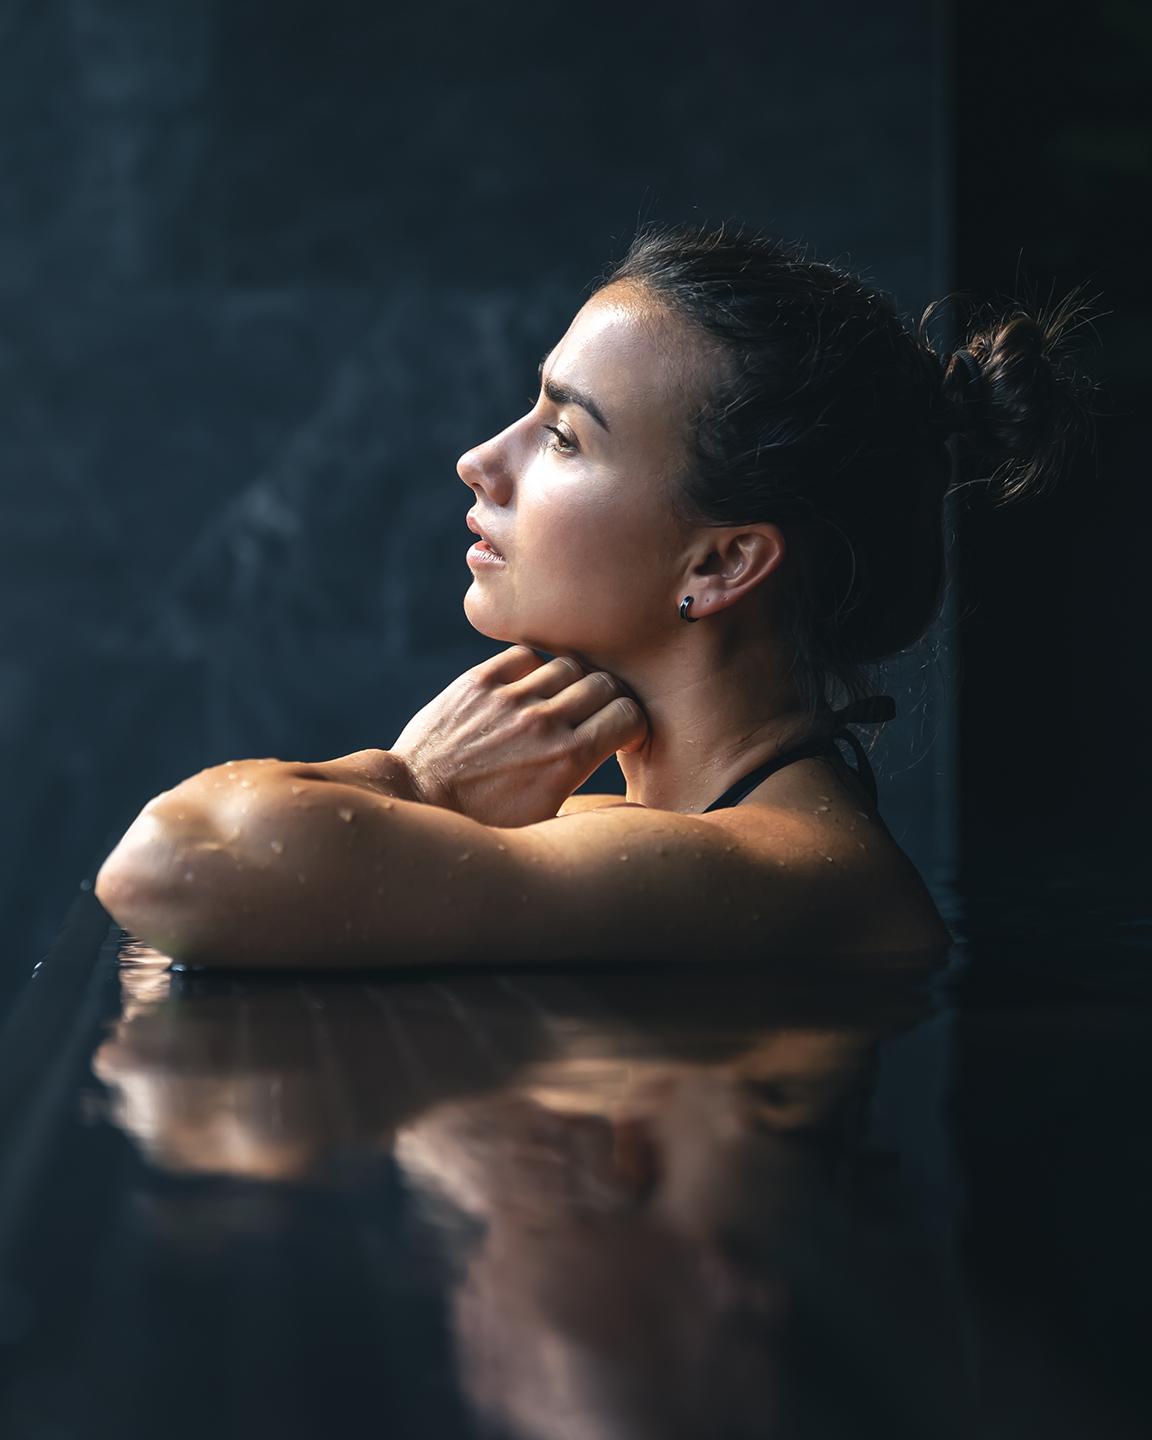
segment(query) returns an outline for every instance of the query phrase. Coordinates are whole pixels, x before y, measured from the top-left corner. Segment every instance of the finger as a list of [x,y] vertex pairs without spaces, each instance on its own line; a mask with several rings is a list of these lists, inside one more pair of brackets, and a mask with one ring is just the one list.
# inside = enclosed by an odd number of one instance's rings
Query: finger
[[530,699],[549,698],[567,690],[584,677],[585,672],[579,661],[570,656],[558,656],[509,687],[517,698]]
[[627,697],[620,697],[597,711],[573,730],[579,748],[596,757],[604,757],[615,751],[633,751],[645,743],[649,730],[647,717],[637,702]]
[[544,666],[547,662],[527,645],[517,644],[482,662],[473,669],[473,673],[498,684],[507,684],[518,680]]
[[623,688],[615,678],[605,671],[595,671],[576,680],[554,695],[553,704],[547,708],[556,715],[560,715],[574,728],[592,715],[623,695]]

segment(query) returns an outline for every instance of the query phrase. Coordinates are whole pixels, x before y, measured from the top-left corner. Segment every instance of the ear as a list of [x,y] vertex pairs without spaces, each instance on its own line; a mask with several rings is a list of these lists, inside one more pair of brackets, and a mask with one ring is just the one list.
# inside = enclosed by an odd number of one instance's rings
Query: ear
[[780,568],[786,553],[786,546],[782,530],[777,524],[766,523],[746,526],[710,529],[706,540],[707,552],[691,571],[687,589],[696,597],[692,612],[697,615],[727,608],[749,594]]

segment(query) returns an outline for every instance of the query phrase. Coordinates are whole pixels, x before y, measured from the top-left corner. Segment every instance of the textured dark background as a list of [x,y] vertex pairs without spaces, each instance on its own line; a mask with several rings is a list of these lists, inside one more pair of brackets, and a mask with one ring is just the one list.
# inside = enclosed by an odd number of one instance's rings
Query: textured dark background
[[[845,0],[788,8],[730,1],[677,10],[587,4],[560,14],[529,4],[397,6],[346,0],[0,0],[0,732],[5,780],[1,1000],[50,943],[66,904],[148,797],[202,766],[240,755],[321,758],[392,741],[408,717],[461,671],[502,647],[471,630],[464,615],[467,491],[454,472],[457,456],[522,412],[539,356],[560,336],[594,280],[645,219],[743,220],[809,241],[817,258],[843,260],[894,293],[910,317],[953,286],[1011,291],[1021,270],[1043,294],[1093,276],[1109,310],[1093,367],[1113,386],[1101,474],[1071,477],[1053,499],[995,515],[972,493],[958,525],[957,573],[942,626],[891,672],[901,716],[877,752],[886,816],[926,874],[998,872],[1039,834],[1055,855],[1081,843],[1131,845],[1149,763],[1135,719],[1145,663],[1130,621],[1146,593],[1147,496],[1141,435],[1148,291],[1141,238],[1126,220],[1149,187],[1147,11],[1125,2],[1047,32],[1040,9],[893,2],[865,16]],[[623,789],[612,761],[585,788]]]

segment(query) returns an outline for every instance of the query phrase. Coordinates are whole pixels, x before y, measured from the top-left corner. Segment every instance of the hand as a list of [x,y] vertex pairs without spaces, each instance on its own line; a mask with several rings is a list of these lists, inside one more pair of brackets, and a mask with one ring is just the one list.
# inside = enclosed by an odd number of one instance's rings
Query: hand
[[618,680],[603,671],[588,672],[570,655],[544,662],[528,646],[516,645],[466,671],[410,720],[389,751],[404,762],[425,803],[437,804],[489,825],[519,827],[554,817],[562,803],[614,752],[636,750],[648,737],[648,721],[642,709]]

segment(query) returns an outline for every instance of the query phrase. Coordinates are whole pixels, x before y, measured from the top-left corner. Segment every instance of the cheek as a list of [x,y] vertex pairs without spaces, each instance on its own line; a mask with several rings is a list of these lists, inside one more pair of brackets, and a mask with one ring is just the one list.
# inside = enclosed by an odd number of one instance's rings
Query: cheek
[[622,571],[642,571],[657,550],[656,518],[642,509],[628,492],[625,482],[617,475],[594,476],[586,472],[580,477],[560,481],[552,477],[535,491],[529,505],[520,505],[517,532],[526,546],[529,560],[566,570],[575,567],[623,578]]

